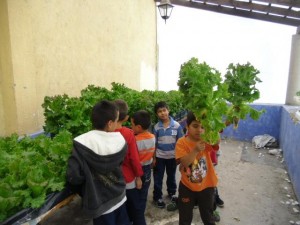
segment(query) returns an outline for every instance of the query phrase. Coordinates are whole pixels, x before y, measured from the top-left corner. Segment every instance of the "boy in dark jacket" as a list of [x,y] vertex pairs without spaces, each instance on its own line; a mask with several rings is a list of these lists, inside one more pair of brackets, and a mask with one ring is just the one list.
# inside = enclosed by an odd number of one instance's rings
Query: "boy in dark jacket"
[[82,203],[83,211],[89,216],[93,218],[94,225],[126,225],[130,224],[126,210],[125,203],[126,199],[125,190],[125,184],[122,172],[121,167],[127,148],[126,143],[122,135],[118,132],[112,132],[116,129],[119,113],[117,106],[112,102],[104,100],[96,104],[93,108],[91,118],[92,124],[94,129],[75,138],[73,142],[73,151],[68,161],[67,176],[67,182],[72,185],[79,186],[82,198]]

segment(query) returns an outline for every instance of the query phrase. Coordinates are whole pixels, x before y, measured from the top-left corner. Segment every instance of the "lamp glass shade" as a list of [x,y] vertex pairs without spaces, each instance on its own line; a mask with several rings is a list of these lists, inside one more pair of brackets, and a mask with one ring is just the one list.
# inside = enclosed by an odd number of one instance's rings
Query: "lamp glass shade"
[[158,8],[161,16],[164,20],[168,19],[171,15],[173,7],[173,5],[169,3],[163,3],[159,5],[158,4]]

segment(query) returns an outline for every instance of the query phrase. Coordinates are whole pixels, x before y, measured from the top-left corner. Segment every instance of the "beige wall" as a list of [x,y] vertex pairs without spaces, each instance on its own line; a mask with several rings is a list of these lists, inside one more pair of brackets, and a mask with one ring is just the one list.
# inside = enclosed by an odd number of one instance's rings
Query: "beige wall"
[[[128,87],[138,90],[147,89],[156,90],[157,75],[156,66],[156,9],[154,0],[142,0],[136,1],[128,0],[100,1],[88,0],[70,0],[66,1],[56,0],[49,1],[45,0],[2,0],[0,4],[1,16],[0,28],[6,30],[4,40],[0,39],[1,66],[0,71],[1,79],[0,106],[3,105],[4,110],[0,110],[0,124],[9,118],[9,121],[16,120],[16,124],[9,123],[13,129],[0,125],[0,135],[8,135],[13,131],[21,135],[41,131],[44,122],[42,105],[44,96],[59,95],[65,93],[71,96],[77,96],[83,88],[90,84],[109,88],[112,82],[124,83]],[[5,100],[8,95],[10,97],[9,102],[14,99],[11,107],[7,109],[8,105]],[[6,22],[2,21],[3,16]]]
[[16,103],[14,87],[14,82],[11,55],[10,40],[10,36],[8,26],[8,17],[7,6],[6,1],[0,1],[0,62],[0,136],[4,136],[6,134],[16,132],[15,128],[17,127],[17,120]]

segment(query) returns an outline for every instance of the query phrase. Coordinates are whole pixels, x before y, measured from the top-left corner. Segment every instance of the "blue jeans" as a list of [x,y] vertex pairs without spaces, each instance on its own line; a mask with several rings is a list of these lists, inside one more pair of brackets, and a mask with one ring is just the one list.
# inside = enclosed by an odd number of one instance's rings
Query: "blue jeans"
[[150,187],[151,177],[151,166],[152,165],[142,166],[144,174],[141,178],[143,183],[141,189],[135,189],[137,188],[131,189],[127,189],[126,192],[127,200],[126,205],[129,218],[133,225],[146,225],[146,222],[144,214],[145,212],[147,200],[149,185]]
[[125,203],[112,212],[107,214],[102,215],[99,217],[93,219],[93,225],[131,225],[131,222],[130,224],[129,220],[126,209]]
[[151,180],[151,165],[147,165],[142,167],[144,174],[142,177],[142,183],[143,181],[142,188],[138,191],[140,191],[140,198],[143,211],[144,212],[145,212],[147,200],[148,192],[150,186]]
[[171,196],[175,194],[177,189],[176,178],[176,168],[177,166],[175,158],[169,159],[165,159],[156,157],[156,164],[153,170],[154,181],[154,185],[153,198],[156,201],[162,198],[163,177],[166,169],[167,178],[166,182],[168,195],[171,197]]

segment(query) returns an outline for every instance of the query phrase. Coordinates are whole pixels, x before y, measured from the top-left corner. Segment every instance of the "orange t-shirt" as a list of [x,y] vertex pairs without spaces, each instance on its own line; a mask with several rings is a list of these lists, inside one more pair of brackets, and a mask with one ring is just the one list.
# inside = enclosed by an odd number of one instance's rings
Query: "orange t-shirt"
[[142,133],[138,134],[135,136],[139,154],[139,158],[142,165],[148,165],[152,163],[153,157],[155,150],[155,137],[152,133],[148,132],[144,132],[146,133]]
[[[199,152],[194,161],[189,167],[184,167],[180,165],[181,178],[181,182],[188,188],[193,191],[201,191],[209,187],[216,187],[218,180],[211,160],[209,152],[213,150],[211,145],[207,144],[206,143],[206,147],[204,151]],[[186,138],[188,137],[181,137],[177,142],[175,150],[175,157],[177,160],[191,152],[197,143]]]

